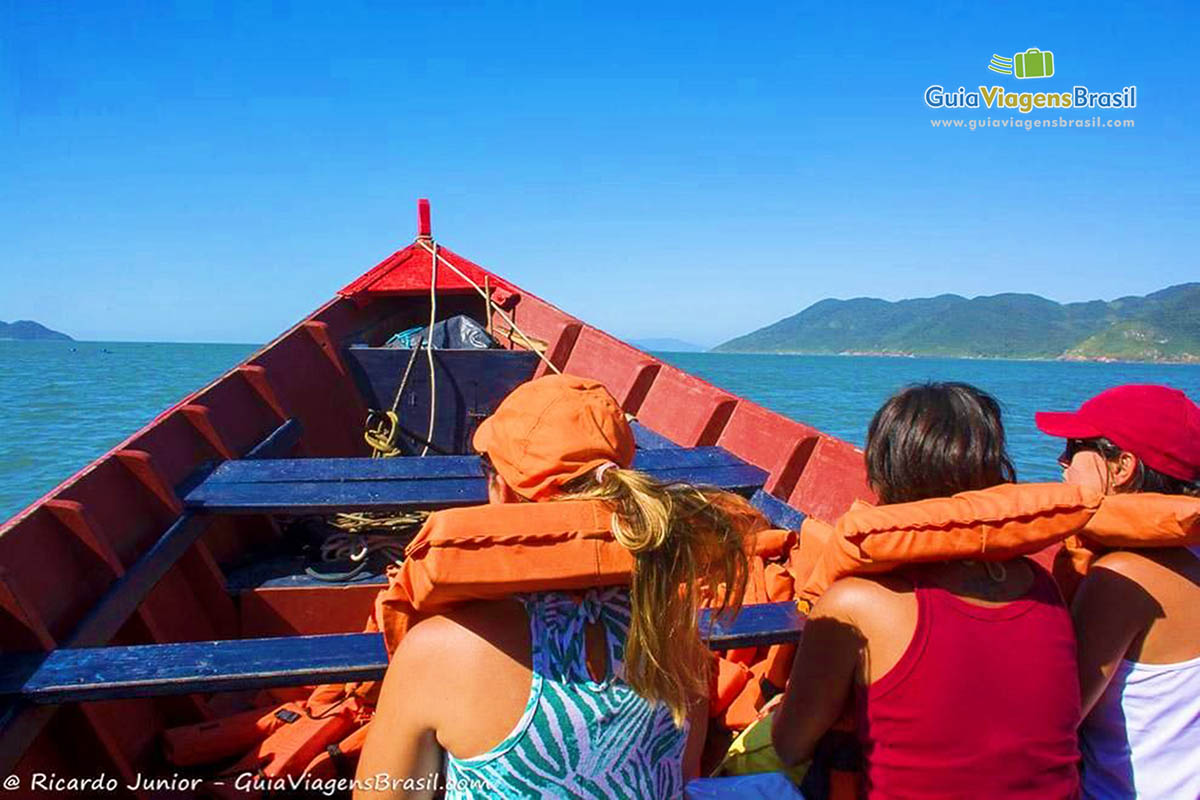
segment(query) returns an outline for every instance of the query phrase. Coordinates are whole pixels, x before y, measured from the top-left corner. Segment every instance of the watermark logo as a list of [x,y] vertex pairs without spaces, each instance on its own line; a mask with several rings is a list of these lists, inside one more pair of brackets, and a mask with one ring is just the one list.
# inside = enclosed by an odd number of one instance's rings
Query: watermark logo
[[993,54],[987,69],[1000,74],[1012,75],[1019,79],[1046,78],[1051,77],[1055,74],[1054,54],[1050,51],[1044,51],[1035,47],[1014,55],[1010,58]]
[[[1137,85],[1130,85],[1107,91],[1096,91],[1083,84],[1056,86],[1051,84],[1036,87],[1038,91],[1011,90],[1001,85],[979,85],[971,89],[964,85],[950,88],[942,84],[932,84],[925,89],[924,100],[927,107],[942,110],[972,110],[1013,111],[1023,115],[1037,115],[1043,112],[1059,113],[1063,110],[1087,110],[1100,111],[1133,109],[1137,107]],[[1054,78],[1056,74],[1056,60],[1053,51],[1032,47],[1008,57],[993,53],[987,67],[988,71],[1022,80]]]
[[997,73],[1009,75],[1013,74],[1013,65],[1014,59],[993,54],[991,61],[987,69]]

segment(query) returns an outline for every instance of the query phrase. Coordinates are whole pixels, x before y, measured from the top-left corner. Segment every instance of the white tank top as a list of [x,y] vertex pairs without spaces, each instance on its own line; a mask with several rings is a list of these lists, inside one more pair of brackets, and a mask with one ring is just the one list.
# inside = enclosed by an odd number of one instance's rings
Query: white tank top
[[[1122,660],[1096,706],[1080,730],[1084,765],[1082,787],[1084,797],[1090,800],[1200,800],[1200,657],[1186,661],[1172,664],[1146,664]],[[1200,547],[1192,547],[1190,551],[1200,559]]]

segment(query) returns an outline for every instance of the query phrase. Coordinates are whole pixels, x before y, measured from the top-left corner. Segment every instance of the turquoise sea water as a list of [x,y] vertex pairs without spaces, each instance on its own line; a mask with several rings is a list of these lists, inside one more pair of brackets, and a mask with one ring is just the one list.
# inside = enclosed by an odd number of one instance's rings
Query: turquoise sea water
[[205,385],[257,349],[257,345],[0,341],[0,522],[7,519],[195,389]]
[[[206,384],[255,350],[255,345],[0,341],[0,521],[8,518],[190,392]],[[867,357],[662,353],[664,359],[723,388],[861,446],[870,417],[889,394],[907,383],[928,380],[959,380],[973,383],[997,396],[1004,406],[1012,451],[1021,480],[1055,480],[1059,474],[1054,462],[1060,445],[1035,431],[1032,414],[1038,409],[1070,409],[1102,389],[1125,382],[1167,383],[1200,400],[1200,365],[1117,364]]]

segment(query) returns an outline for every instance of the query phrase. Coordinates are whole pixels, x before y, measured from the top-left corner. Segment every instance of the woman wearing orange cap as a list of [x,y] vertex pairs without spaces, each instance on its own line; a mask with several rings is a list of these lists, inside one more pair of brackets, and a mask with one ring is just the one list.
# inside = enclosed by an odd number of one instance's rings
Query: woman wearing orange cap
[[[1084,724],[1081,728],[1085,798],[1200,798],[1200,581],[1200,548],[1169,547],[1111,551],[1094,561],[1078,589],[1072,608],[1077,634]],[[1112,388],[1091,399],[1074,412],[1038,413],[1036,423],[1043,432],[1067,440],[1059,460],[1065,481],[1087,486],[1109,494],[1146,492],[1200,497],[1200,409],[1181,391],[1162,386],[1129,385]]]
[[[710,493],[682,485],[663,485],[630,468],[634,453],[633,434],[620,407],[599,383],[564,375],[544,377],[518,387],[478,429],[473,442],[483,456],[491,503],[538,503],[577,498],[599,499],[612,506],[614,536],[635,556],[631,585],[570,594],[546,592],[470,605],[417,623],[394,651],[359,768],[357,797],[431,797],[433,785],[418,785],[421,777],[436,774],[445,751],[446,798],[677,798],[687,779],[696,775],[705,732],[711,660],[697,632],[698,589],[710,575],[734,589],[728,595],[741,598],[747,567],[740,533]],[[402,781],[379,786],[378,775]]]

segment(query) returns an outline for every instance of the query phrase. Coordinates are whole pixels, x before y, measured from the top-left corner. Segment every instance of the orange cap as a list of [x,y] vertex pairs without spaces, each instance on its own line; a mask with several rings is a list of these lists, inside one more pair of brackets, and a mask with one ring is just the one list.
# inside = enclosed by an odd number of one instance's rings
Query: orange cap
[[548,375],[520,385],[500,403],[495,412],[480,425],[473,437],[474,449],[488,456],[494,468],[516,493],[530,500],[540,500],[559,492],[564,484],[609,461],[627,469],[632,463],[635,446],[633,433],[619,405],[600,382],[569,375]]

